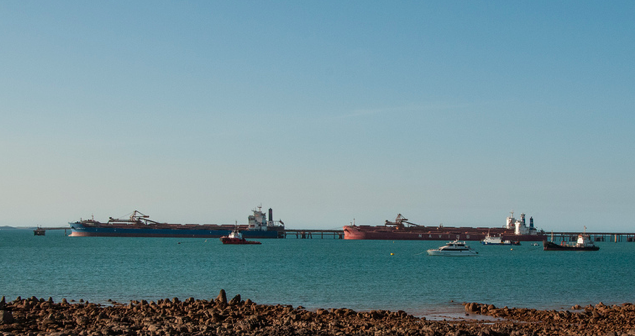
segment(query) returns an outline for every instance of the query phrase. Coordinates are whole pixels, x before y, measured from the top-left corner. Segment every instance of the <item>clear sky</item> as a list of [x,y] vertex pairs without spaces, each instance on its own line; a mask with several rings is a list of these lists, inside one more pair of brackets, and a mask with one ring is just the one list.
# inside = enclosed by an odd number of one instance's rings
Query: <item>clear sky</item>
[[136,209],[160,221],[183,223],[245,223],[251,210],[261,204],[291,228],[338,228],[355,220],[357,224],[381,224],[401,213],[417,224],[455,226],[502,226],[510,210],[534,217],[537,227],[547,230],[635,231],[632,211],[635,204],[635,1],[365,1],[1,1],[0,11],[0,226],[59,226],[93,215],[99,220],[126,215]]

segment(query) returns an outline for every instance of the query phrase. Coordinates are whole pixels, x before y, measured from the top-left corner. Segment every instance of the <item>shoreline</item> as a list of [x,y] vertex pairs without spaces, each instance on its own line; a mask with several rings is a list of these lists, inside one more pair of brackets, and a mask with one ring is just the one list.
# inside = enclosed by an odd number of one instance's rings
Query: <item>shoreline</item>
[[85,302],[70,303],[65,299],[57,303],[50,299],[32,297],[27,299],[18,298],[7,303],[3,296],[0,302],[0,335],[26,334],[69,335],[160,335],[175,334],[198,335],[427,335],[572,335],[635,335],[635,305],[629,303],[607,306],[601,303],[584,307],[575,306],[565,311],[499,307],[478,303],[463,303],[463,312],[442,313],[435,317],[417,317],[402,311],[375,310],[360,312],[345,308],[308,310],[301,306],[295,307],[288,305],[259,305],[238,295],[229,300],[222,289],[216,299],[204,300],[189,298],[182,301],[177,298],[154,301],[132,301],[127,304],[112,302],[107,305]]

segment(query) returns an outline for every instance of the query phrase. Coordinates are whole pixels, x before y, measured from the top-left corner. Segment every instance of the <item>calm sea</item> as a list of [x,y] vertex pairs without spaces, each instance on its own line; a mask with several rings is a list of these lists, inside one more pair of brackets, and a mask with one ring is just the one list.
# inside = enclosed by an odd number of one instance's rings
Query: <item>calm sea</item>
[[220,289],[225,289],[230,297],[237,294],[261,304],[282,304],[301,305],[309,309],[346,307],[356,310],[386,309],[403,310],[416,315],[461,309],[460,302],[490,303],[500,306],[552,309],[568,309],[575,304],[635,302],[635,243],[598,243],[599,252],[547,252],[528,243],[518,246],[484,246],[477,242],[468,242],[481,256],[470,258],[429,257],[424,251],[443,245],[445,241],[354,241],[330,239],[303,239],[260,240],[263,245],[247,246],[225,246],[215,239],[66,237],[62,231],[47,231],[46,236],[34,236],[31,230],[0,230],[0,294],[13,301],[17,296],[75,300],[82,299],[104,304],[109,299],[125,303],[131,300],[155,300],[172,297],[206,299],[215,298]]

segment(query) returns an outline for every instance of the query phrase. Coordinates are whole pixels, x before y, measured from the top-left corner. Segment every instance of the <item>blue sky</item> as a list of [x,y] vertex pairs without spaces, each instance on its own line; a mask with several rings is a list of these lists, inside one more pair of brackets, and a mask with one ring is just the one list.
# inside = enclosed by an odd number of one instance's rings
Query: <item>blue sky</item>
[[244,223],[251,210],[261,204],[291,228],[336,228],[355,220],[359,224],[381,224],[401,213],[418,224],[456,226],[501,226],[510,210],[535,217],[537,227],[548,230],[635,231],[631,213],[635,200],[635,79],[635,3],[631,1],[534,1],[530,2],[484,1],[300,1],[162,2],[6,1],[0,3],[0,213],[0,225],[27,226],[58,226],[93,215],[99,220],[122,216],[137,209],[160,221],[183,223]]

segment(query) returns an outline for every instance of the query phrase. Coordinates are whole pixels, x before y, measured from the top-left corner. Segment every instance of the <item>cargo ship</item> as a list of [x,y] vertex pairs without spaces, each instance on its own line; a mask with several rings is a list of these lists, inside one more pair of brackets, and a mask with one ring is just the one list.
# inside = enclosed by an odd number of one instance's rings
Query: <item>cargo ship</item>
[[578,235],[576,243],[572,243],[568,244],[562,241],[559,245],[553,242],[553,236],[550,241],[544,240],[543,243],[543,250],[548,251],[595,251],[599,250],[599,247],[595,245],[591,240],[588,234],[586,234],[586,227],[584,227],[584,232]]
[[233,224],[174,224],[162,223],[149,219],[149,216],[135,210],[128,218],[118,219],[110,217],[106,223],[97,221],[93,218],[70,223],[71,232],[70,237],[77,237],[95,236],[104,237],[167,237],[190,238],[219,238],[223,236],[227,236],[236,228],[246,238],[284,238],[284,224],[281,220],[273,221],[273,209],[269,208],[268,219],[260,206],[253,210],[253,214],[248,217],[248,224],[237,225]]
[[373,226],[367,225],[355,225],[354,223],[343,227],[344,235],[344,239],[359,240],[448,240],[481,241],[489,234],[501,237],[502,240],[519,241],[543,241],[545,237],[544,231],[538,230],[534,227],[533,216],[529,220],[529,225],[526,225],[525,214],[521,214],[521,218],[517,219],[513,217],[513,212],[511,212],[511,216],[507,217],[506,225],[501,227],[449,227],[441,225],[437,226],[425,226],[412,223],[406,218],[399,213],[395,221],[390,221],[386,220],[384,225]]

